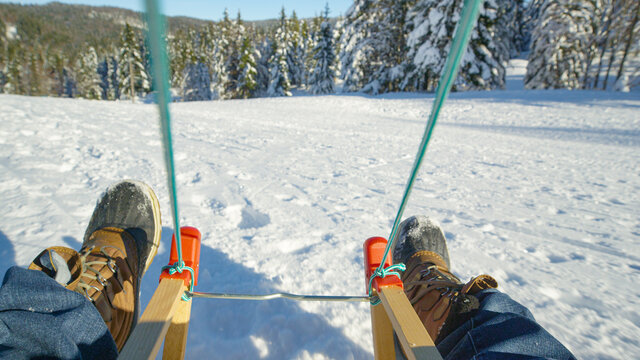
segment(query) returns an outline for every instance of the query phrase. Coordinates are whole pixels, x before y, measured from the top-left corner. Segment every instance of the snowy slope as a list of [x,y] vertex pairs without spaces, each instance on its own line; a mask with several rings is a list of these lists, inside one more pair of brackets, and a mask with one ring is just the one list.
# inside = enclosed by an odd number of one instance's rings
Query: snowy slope
[[[517,90],[453,94],[447,103],[406,214],[427,213],[442,224],[448,238],[454,272],[464,278],[484,272],[496,276],[503,291],[530,307],[537,319],[581,358],[593,359],[630,358],[640,353],[640,195],[640,100],[637,94],[572,91],[527,91]],[[176,104],[172,106],[182,222],[200,228],[204,235],[199,291],[262,293],[277,291],[313,294],[364,295],[361,244],[373,235],[388,236],[433,97],[425,94],[393,94],[385,97],[343,96],[301,97]],[[65,245],[78,248],[97,197],[111,183],[124,178],[141,179],[156,189],[164,214],[163,246],[143,285],[143,305],[154,291],[160,267],[167,263],[171,221],[156,111],[153,105],[1,95],[0,110],[0,274],[13,265],[26,266],[44,246]],[[255,302],[195,299],[188,348],[188,358],[360,359],[372,357],[368,304],[298,303],[282,300]]]

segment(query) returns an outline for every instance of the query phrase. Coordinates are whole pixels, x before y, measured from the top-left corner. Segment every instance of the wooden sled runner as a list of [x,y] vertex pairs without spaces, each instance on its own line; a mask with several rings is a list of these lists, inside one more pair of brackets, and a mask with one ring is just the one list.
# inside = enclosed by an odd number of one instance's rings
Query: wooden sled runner
[[[155,359],[164,340],[163,359],[184,359],[191,309],[191,301],[186,301],[182,298],[185,291],[189,289],[192,275],[188,272],[169,274],[169,270],[164,270],[160,278],[160,283],[146,309],[120,355],[120,359]],[[422,359],[437,360],[442,359],[433,342],[404,293],[402,281],[394,275],[382,278],[374,278],[373,285],[376,295],[381,299],[381,305],[371,305],[371,316],[375,359],[380,360],[396,359],[396,349],[394,336],[396,336],[407,359]],[[194,270],[193,282],[197,285],[200,249],[200,234],[197,229],[190,227],[182,227],[181,235],[184,263]],[[371,276],[380,263],[387,243],[385,238],[375,237],[364,242],[365,278],[367,287]],[[178,260],[174,235],[169,264],[174,264]],[[384,265],[391,266],[392,261],[389,256]]]

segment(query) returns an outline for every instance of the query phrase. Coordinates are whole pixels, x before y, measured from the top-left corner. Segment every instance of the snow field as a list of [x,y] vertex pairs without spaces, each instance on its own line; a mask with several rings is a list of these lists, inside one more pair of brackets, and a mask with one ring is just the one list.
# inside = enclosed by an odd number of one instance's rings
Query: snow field
[[[449,242],[453,271],[464,279],[484,272],[497,278],[501,289],[530,308],[536,318],[580,358],[599,359],[626,358],[640,352],[640,241],[640,130],[638,94],[518,90],[453,94],[447,102],[405,215],[425,213],[441,223]],[[307,294],[362,295],[364,291],[361,245],[370,236],[388,236],[433,98],[423,94],[393,94],[382,97],[344,96],[301,97],[172,104],[181,223],[197,227],[204,233],[198,291],[263,293],[281,291]],[[171,219],[156,111],[152,105],[2,95],[0,103],[0,273],[13,265],[26,266],[44,246],[63,245],[78,249],[96,198],[110,183],[127,178],[143,180],[156,190],[163,212],[163,244],[144,281],[142,303],[146,305],[157,285],[157,274],[168,259]],[[249,359],[364,359],[373,357],[368,304],[299,303],[283,300],[260,302],[194,299],[187,358]]]

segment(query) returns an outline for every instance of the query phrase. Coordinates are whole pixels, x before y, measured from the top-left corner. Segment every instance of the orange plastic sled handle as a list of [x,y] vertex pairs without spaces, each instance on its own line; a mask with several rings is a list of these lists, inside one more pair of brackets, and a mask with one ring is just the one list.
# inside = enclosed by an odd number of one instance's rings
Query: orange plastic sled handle
[[[197,228],[185,226],[180,229],[182,245],[182,253],[184,264],[194,270],[194,286],[198,285],[199,264],[200,258],[201,234]],[[191,275],[189,271],[184,271],[180,273],[169,274],[169,268],[162,271],[160,276],[160,280],[166,278],[183,279],[187,287],[191,280]],[[176,243],[176,238],[174,233],[172,240],[169,265],[173,265],[178,261],[178,257]]]
[[[365,269],[365,282],[366,290],[368,293],[370,279],[374,272],[380,265],[381,260],[384,254],[387,243],[387,239],[380,237],[373,237],[366,240],[363,245]],[[397,286],[403,289],[403,282],[396,276],[387,276],[383,278],[377,277],[373,279],[373,288],[379,293],[381,287]],[[391,266],[393,264],[391,255],[390,253],[384,264],[384,268]]]

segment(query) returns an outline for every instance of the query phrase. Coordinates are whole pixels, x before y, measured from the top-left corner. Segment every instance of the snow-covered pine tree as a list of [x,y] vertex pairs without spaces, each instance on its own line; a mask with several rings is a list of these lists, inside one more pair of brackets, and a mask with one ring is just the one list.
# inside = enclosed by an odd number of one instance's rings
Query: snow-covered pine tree
[[638,39],[640,31],[640,1],[625,1],[626,9],[625,13],[623,31],[621,35],[622,39],[622,54],[616,77],[615,89],[619,91],[629,92],[632,80],[626,71],[625,65],[632,63],[632,76],[637,79],[640,75],[640,47]]
[[109,62],[107,58],[105,58],[99,61],[97,71],[99,75],[100,79],[100,84],[99,84],[101,92],[101,99],[105,100],[108,98],[109,86],[108,73],[109,75]]
[[202,28],[194,44],[195,50],[195,57],[197,61],[206,64],[209,70],[211,77],[210,81],[211,99],[219,99],[221,95],[224,91],[226,80],[224,65],[224,59],[221,44],[223,41],[219,27],[213,24],[209,24]]
[[25,94],[26,92],[24,81],[24,74],[23,63],[25,63],[25,50],[22,45],[22,43],[18,41],[12,41],[8,44],[7,55],[7,62],[6,81],[4,88],[5,93],[14,94]]
[[75,97],[76,93],[77,93],[76,88],[76,84],[75,80],[74,75],[71,70],[67,67],[66,66],[63,70],[63,77],[64,83],[63,96],[66,97],[71,98]]
[[117,66],[118,61],[117,60],[116,55],[109,55],[117,52],[111,48],[107,53],[98,66],[98,71],[100,78],[100,85],[102,92],[102,99],[107,100],[114,100],[118,98]]
[[633,0],[612,0],[607,2],[602,8],[609,9],[607,19],[604,25],[606,35],[601,43],[602,49],[599,68],[597,73],[594,87],[598,87],[598,76],[601,75],[600,67],[604,71],[602,85],[602,90],[608,89],[609,77],[612,73],[613,68],[618,61],[621,46],[623,42],[622,38],[624,33],[625,24],[629,5]]
[[140,51],[141,44],[136,35],[132,27],[127,22],[121,36],[120,51],[118,59],[119,61],[117,69],[118,73],[118,84],[120,92],[120,98],[125,97],[133,100],[138,95],[145,95],[150,89],[150,81],[145,69],[144,60]]
[[171,87],[179,88],[183,82],[186,68],[194,56],[194,53],[189,31],[182,29],[178,29],[173,35],[169,43],[168,50],[170,62],[171,82]]
[[272,44],[273,48],[273,52],[269,62],[269,73],[270,71],[269,85],[267,91],[267,96],[273,97],[280,96],[290,96],[292,95],[290,91],[291,87],[290,81],[288,76],[289,72],[287,61],[287,49],[289,48],[286,36],[286,21],[276,30]]
[[[480,11],[476,26],[472,33],[467,51],[461,63],[458,77],[454,85],[454,90],[484,90],[503,89],[505,85],[506,69],[512,52],[516,53],[514,41],[514,36],[517,26],[511,23],[511,18],[517,16],[517,0],[485,0],[484,5]],[[510,12],[502,12],[501,9],[510,9]]]
[[256,60],[260,55],[255,49],[248,37],[243,40],[243,44],[241,50],[241,55],[239,69],[240,74],[238,79],[237,90],[237,97],[244,98],[248,98],[253,97],[257,88],[257,84],[256,77],[257,77]]
[[526,7],[523,14],[523,35],[524,51],[529,51],[531,46],[532,37],[533,30],[538,22],[541,12],[542,6],[545,0],[531,0]]
[[526,89],[564,88],[574,89],[582,87],[587,65],[586,47],[589,42],[588,38],[593,32],[589,18],[588,4],[581,0],[548,0],[543,3],[538,21],[532,34],[532,45],[527,68],[527,73],[524,80]]
[[[453,35],[460,18],[463,0],[419,0],[408,14],[407,28],[410,32],[407,41],[409,48],[407,68],[407,74],[401,87],[407,90],[419,90],[434,91],[437,85],[450,50]],[[506,22],[500,19],[498,9],[506,6],[515,0],[486,0],[480,11],[478,22],[471,35],[469,45],[461,61],[459,74],[454,85],[454,90],[487,90],[505,87],[505,70],[509,55],[508,43],[498,38],[499,34],[503,34],[507,31],[501,28]]]
[[44,82],[43,71],[44,63],[39,46],[34,46],[29,50],[26,58],[28,62],[28,65],[25,70],[25,74],[27,90],[26,95],[36,96],[45,95],[44,88]]
[[372,55],[369,59],[370,64],[373,68],[373,72],[362,89],[362,91],[375,94],[400,90],[400,84],[404,77],[404,62],[407,56],[405,24],[407,12],[415,0],[379,0],[374,13],[374,22],[370,29],[370,39],[373,49]]
[[186,68],[186,73],[183,82],[183,101],[197,101],[210,100],[212,99],[211,86],[211,77],[208,66],[201,62],[197,62],[193,63],[189,63]]
[[289,77],[290,81],[293,86],[299,86],[303,84],[305,71],[304,52],[304,41],[301,35],[301,24],[295,11],[293,11],[291,18],[287,20],[284,12],[284,8],[282,8],[281,18],[287,23],[286,27],[287,33],[286,37],[288,41],[287,58],[287,63],[289,71]]
[[347,13],[342,28],[343,33],[340,40],[341,56],[340,60],[342,77],[345,81],[343,91],[356,91],[361,90],[372,93],[398,91],[404,78],[404,65],[407,53],[405,23],[407,19],[407,13],[416,0],[357,0]]
[[313,51],[313,56],[315,65],[309,78],[309,91],[313,94],[327,94],[335,92],[335,65],[336,59],[333,41],[334,37],[333,31],[333,27],[326,16],[329,12],[325,12],[325,21],[322,23],[320,32],[316,35],[317,43]]
[[224,40],[221,44],[223,47],[223,56],[225,63],[225,75],[227,79],[225,83],[224,98],[232,98],[236,96],[237,90],[237,85],[239,74],[240,52],[242,42],[246,29],[242,20],[240,12],[238,12],[237,19],[233,22],[229,17],[228,11],[225,9],[223,19],[220,23],[221,31],[221,36]]
[[116,54],[108,57],[108,80],[110,84],[107,96],[107,99],[112,100],[119,99],[120,95],[120,90],[118,78],[118,55]]
[[259,46],[258,49],[260,56],[257,61],[256,68],[257,72],[256,79],[257,86],[256,91],[257,96],[261,96],[266,93],[269,86],[270,74],[270,64],[269,62],[273,55],[274,47],[271,39],[265,38]]
[[316,44],[315,35],[314,31],[311,30],[310,22],[306,20],[301,20],[301,35],[303,43],[303,56],[305,73],[303,75],[303,81],[304,85],[308,85],[309,77],[313,68],[314,61],[313,56],[313,50]]
[[49,73],[49,85],[48,93],[54,96],[63,97],[73,97],[75,94],[75,81],[68,66],[68,60],[63,53],[59,52],[49,53],[47,72]]
[[508,49],[510,59],[517,57],[525,50],[524,40],[525,41],[524,27],[523,22],[525,9],[524,4],[524,0],[514,0],[510,1],[498,1],[497,20],[502,22],[495,27],[499,33],[495,34],[494,39],[498,42],[504,42],[504,44]]
[[75,72],[76,74],[77,88],[78,96],[87,99],[97,100],[102,98],[102,90],[101,86],[102,80],[98,71],[98,58],[94,47],[89,46],[84,53],[80,54],[76,62]]
[[220,99],[224,98],[224,93],[228,79],[225,66],[224,49],[224,39],[220,37],[214,37],[213,52],[210,59],[211,73],[212,81],[211,79],[212,99]]
[[7,82],[7,56],[8,42],[7,31],[5,23],[0,18],[0,94],[4,92],[4,87]]
[[344,30],[340,41],[342,50],[340,58],[341,68],[341,78],[344,80],[343,91],[347,92],[358,91],[371,80],[371,75],[373,71],[370,61],[375,50],[372,43],[371,28],[375,23],[376,0],[355,0],[353,4],[347,11],[344,21],[341,25]]

